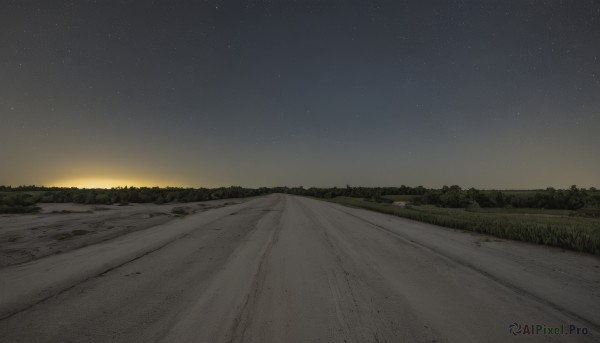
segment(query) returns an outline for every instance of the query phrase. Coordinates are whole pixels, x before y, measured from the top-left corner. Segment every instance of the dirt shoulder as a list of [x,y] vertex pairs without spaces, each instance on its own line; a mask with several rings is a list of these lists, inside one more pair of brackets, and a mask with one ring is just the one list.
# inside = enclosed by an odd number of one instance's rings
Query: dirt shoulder
[[160,225],[187,215],[246,201],[249,199],[221,199],[212,201],[185,203],[172,203],[159,205],[153,204],[130,204],[125,206],[113,205],[91,205],[68,203],[58,203],[38,204],[42,208],[39,213],[31,214],[20,214],[0,215],[0,268],[23,263],[54,254],[59,254],[93,244],[113,239],[122,235]]

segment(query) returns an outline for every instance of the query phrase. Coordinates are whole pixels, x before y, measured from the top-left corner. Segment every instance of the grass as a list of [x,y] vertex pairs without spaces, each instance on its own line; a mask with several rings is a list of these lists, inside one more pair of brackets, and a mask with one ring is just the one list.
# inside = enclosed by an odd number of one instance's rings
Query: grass
[[558,247],[571,250],[595,254],[600,254],[600,220],[590,218],[559,216],[528,216],[510,209],[498,209],[498,212],[473,212],[460,208],[442,208],[430,205],[402,207],[386,204],[371,202],[358,198],[339,197],[327,200],[344,205],[358,207],[442,226],[492,235],[500,238],[516,240]]
[[485,213],[508,214],[518,214],[541,215],[564,216],[572,216],[577,214],[576,211],[556,209],[529,208],[528,208],[469,208],[466,210],[470,212]]
[[386,195],[381,197],[386,198],[395,201],[412,201],[418,195]]

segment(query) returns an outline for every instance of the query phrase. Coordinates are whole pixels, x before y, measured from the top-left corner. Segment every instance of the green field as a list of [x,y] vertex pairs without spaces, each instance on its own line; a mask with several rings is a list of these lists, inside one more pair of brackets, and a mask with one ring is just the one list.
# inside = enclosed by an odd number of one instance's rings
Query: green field
[[358,198],[342,197],[327,200],[335,203],[367,209],[452,228],[492,235],[501,238],[517,240],[595,254],[600,254],[600,219],[567,216],[572,211],[532,209],[479,209],[476,213],[463,208],[443,208],[430,205],[402,207],[393,205],[373,202]]
[[418,195],[387,195],[385,196],[382,197],[388,199],[395,201],[410,201],[414,199]]
[[465,210],[469,212],[482,213],[509,214],[531,215],[546,216],[575,216],[579,213],[576,211],[557,209],[530,208],[468,208]]

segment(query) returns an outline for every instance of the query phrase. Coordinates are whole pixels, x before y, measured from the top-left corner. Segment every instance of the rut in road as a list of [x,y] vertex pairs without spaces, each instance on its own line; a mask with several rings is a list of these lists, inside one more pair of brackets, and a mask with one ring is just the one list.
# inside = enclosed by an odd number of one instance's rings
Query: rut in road
[[286,199],[284,199],[282,205],[277,209],[278,213],[277,217],[275,220],[274,229],[266,247],[259,260],[257,273],[253,277],[253,283],[251,289],[248,294],[240,311],[233,321],[233,324],[230,330],[231,334],[231,339],[228,341],[231,343],[243,340],[246,329],[251,323],[252,318],[250,309],[253,308],[255,303],[262,293],[264,289],[267,270],[267,259],[270,255],[274,245],[277,243],[282,226],[281,222],[282,210],[285,206]]

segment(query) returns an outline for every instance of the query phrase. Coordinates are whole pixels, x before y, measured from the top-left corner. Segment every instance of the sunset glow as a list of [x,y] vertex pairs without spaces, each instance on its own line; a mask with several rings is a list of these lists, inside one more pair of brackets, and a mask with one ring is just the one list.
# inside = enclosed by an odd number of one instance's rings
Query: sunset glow
[[58,181],[49,183],[48,186],[53,187],[62,187],[93,188],[111,188],[128,186],[129,187],[151,187],[155,186],[164,187],[168,186],[167,184],[153,180],[137,179],[125,179],[113,178],[93,177],[88,178],[76,178],[60,180]]

